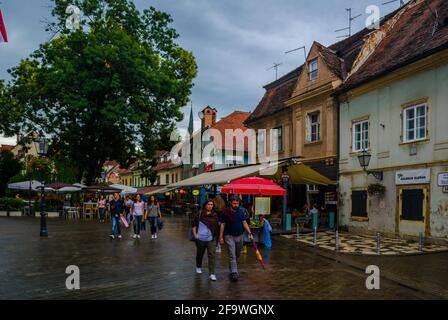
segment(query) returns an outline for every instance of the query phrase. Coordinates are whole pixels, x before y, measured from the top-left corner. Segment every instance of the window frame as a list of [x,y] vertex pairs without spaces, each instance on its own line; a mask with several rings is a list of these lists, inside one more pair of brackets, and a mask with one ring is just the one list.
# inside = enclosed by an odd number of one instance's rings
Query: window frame
[[[257,133],[257,154],[258,156],[262,156],[266,155],[266,130],[258,130]],[[260,152],[260,146],[262,146],[262,152]],[[261,141],[260,136],[262,136],[262,140]]]
[[[355,153],[360,152],[364,150],[368,150],[370,147],[370,122],[368,119],[365,120],[352,121],[352,129],[351,131],[352,135],[352,152]],[[360,131],[359,133],[361,137],[359,142],[360,144],[360,149],[356,148],[357,143],[356,138],[357,134],[356,127],[358,124],[360,127]],[[367,123],[367,130],[364,130],[363,125]],[[365,133],[366,131],[367,133],[367,139],[364,137]],[[366,142],[366,146],[364,146],[364,142]]]
[[[318,72],[319,68],[318,58],[315,58],[308,63],[308,79],[309,81],[313,81],[317,80],[318,76]],[[311,68],[314,66],[315,66],[315,68]]]
[[[272,153],[278,153],[283,152],[283,126],[280,126],[273,128],[271,132],[272,132],[272,136],[271,141],[272,141],[272,145],[271,150],[272,148]],[[275,142],[274,144],[275,140],[277,140],[276,143]],[[273,148],[276,147],[276,149]]]
[[[368,194],[367,190],[363,189],[358,190],[354,189],[356,190],[352,190],[350,196],[350,202],[351,207],[350,208],[350,216],[352,220],[360,219],[363,220],[367,220],[369,219],[369,215]],[[365,215],[361,215],[358,213],[354,212],[354,208],[353,203],[354,205],[353,198],[353,194],[355,193],[364,193],[365,195]]]
[[[308,143],[313,143],[321,141],[321,114],[320,110],[312,112],[311,112],[307,114],[307,132],[306,139]],[[314,127],[317,126],[317,139],[313,141],[313,127]],[[318,121],[316,122],[312,122],[312,117],[314,116],[317,115],[318,119]]]
[[[402,143],[414,143],[427,140],[429,136],[428,128],[429,126],[429,121],[428,117],[429,111],[429,106],[427,102],[419,102],[421,103],[416,103],[404,106],[402,110]],[[423,128],[417,124],[421,116],[418,116],[418,109],[423,107],[424,113],[425,124],[424,129],[424,137],[418,138],[417,137],[419,130]],[[414,139],[408,139],[408,132],[412,132],[408,128],[408,120],[411,120],[408,116],[408,111],[414,110],[413,125],[413,129]]]

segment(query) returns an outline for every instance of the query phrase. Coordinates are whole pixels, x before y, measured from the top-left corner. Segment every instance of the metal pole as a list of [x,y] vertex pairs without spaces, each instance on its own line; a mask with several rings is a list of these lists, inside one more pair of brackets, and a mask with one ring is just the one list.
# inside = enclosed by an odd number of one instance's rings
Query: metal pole
[[40,212],[41,217],[40,234],[41,237],[48,237],[47,223],[46,221],[45,202],[45,187],[44,174],[42,169],[41,174],[41,201],[40,206],[41,214]]
[[381,235],[378,231],[377,236],[377,254],[380,255],[381,255]]
[[300,228],[299,223],[297,223],[296,234],[297,239],[301,238],[300,237]]
[[314,237],[313,242],[314,240],[314,245],[317,245],[317,227],[314,227]]
[[338,251],[339,249],[339,234],[337,229],[335,232],[335,250]]
[[423,247],[424,243],[423,243],[424,241],[423,234],[421,231],[419,234],[419,252],[423,252]]

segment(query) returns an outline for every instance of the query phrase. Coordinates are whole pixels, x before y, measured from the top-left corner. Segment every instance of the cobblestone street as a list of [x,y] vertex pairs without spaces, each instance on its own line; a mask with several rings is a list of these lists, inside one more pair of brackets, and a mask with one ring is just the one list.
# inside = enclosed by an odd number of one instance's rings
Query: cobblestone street
[[[129,229],[122,240],[111,241],[108,237],[110,225],[89,221],[67,221],[56,219],[49,219],[49,239],[39,239],[39,219],[17,218],[0,218],[0,299],[180,299],[343,299],[417,299],[446,298],[444,290],[419,290],[397,281],[381,278],[381,290],[371,292],[365,288],[366,275],[362,269],[363,260],[357,261],[358,265],[336,261],[331,256],[326,257],[291,240],[274,236],[272,250],[261,249],[267,265],[265,271],[260,267],[251,248],[240,259],[241,281],[231,284],[227,278],[227,253],[217,254],[217,268],[218,282],[210,283],[207,272],[199,276],[194,273],[195,246],[187,240],[187,221],[182,218],[165,218],[165,226],[157,240],[151,240],[148,232],[144,232],[141,240],[133,240]],[[81,272],[81,290],[75,292],[65,289],[65,270],[68,265],[77,265]],[[432,254],[422,257],[428,261],[443,261],[447,254]],[[448,287],[439,279],[447,279],[446,269],[443,276],[437,274],[439,286]],[[448,267],[437,265],[436,272],[441,272]],[[393,270],[399,273],[398,263]],[[204,271],[207,265],[204,258]],[[371,260],[364,263],[375,263]]]

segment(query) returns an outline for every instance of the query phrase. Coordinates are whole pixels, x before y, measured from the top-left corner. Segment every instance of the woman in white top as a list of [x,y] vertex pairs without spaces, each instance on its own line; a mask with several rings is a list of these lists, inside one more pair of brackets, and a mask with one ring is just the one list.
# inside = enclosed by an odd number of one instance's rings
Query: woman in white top
[[134,234],[133,238],[140,238],[140,233],[143,216],[145,215],[145,203],[141,200],[141,196],[138,194],[136,197],[135,202],[133,202],[131,209],[131,214],[133,217]]

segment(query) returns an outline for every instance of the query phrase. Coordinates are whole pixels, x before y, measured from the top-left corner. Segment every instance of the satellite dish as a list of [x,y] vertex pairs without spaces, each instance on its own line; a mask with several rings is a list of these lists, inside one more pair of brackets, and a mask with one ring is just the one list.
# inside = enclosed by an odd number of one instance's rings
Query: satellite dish
[[198,115],[201,120],[204,119],[204,114],[201,110],[198,114]]

